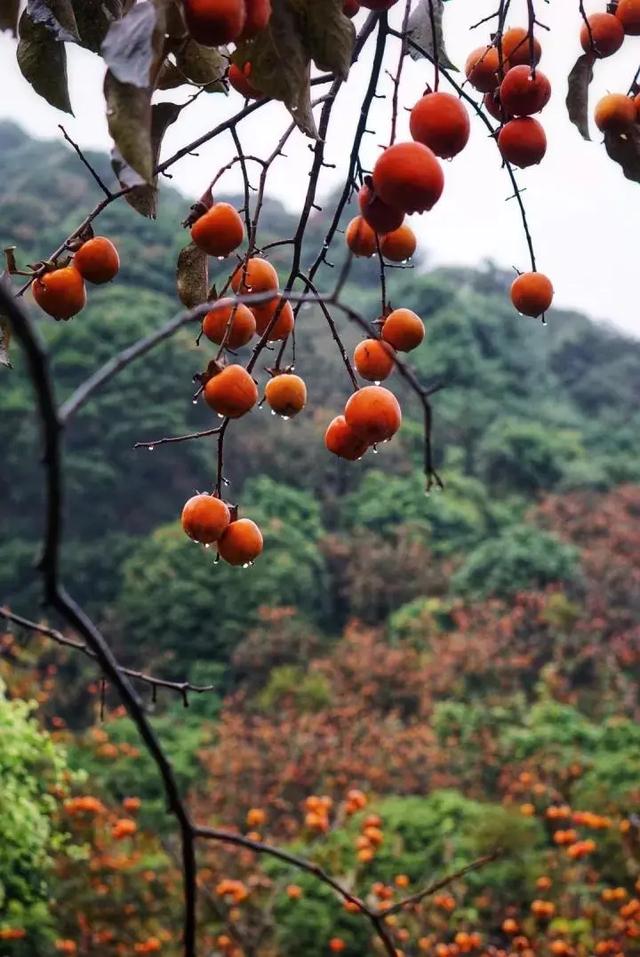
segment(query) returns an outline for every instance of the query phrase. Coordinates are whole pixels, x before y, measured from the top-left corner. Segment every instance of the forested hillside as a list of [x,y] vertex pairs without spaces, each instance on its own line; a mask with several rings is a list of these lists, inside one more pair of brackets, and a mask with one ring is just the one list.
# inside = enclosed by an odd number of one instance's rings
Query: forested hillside
[[[326,349],[323,315],[309,306],[296,326],[302,373],[314,403],[293,423],[256,410],[229,439],[224,462],[230,500],[237,495],[265,532],[266,554],[249,570],[220,565],[186,539],[177,520],[186,497],[211,485],[215,461],[208,440],[134,451],[133,444],[208,427],[214,414],[191,400],[191,380],[212,348],[189,327],[123,372],[74,417],[67,434],[66,576],[130,666],[216,684],[216,694],[192,698],[189,712],[161,697],[154,719],[203,818],[267,832],[322,851],[332,868],[372,887],[401,888],[430,876],[443,859],[455,867],[500,842],[522,855],[517,866],[501,860],[456,890],[457,899],[445,896],[426,916],[411,912],[399,918],[414,948],[447,957],[470,951],[453,938],[482,926],[486,941],[507,948],[509,920],[531,937],[540,896],[553,906],[539,932],[567,944],[548,952],[564,957],[614,939],[596,954],[619,953],[620,920],[602,904],[602,891],[622,886],[624,900],[638,876],[636,823],[628,817],[640,798],[637,744],[640,595],[639,533],[640,344],[573,312],[552,310],[546,325],[514,315],[505,292],[511,277],[496,268],[429,270],[421,263],[393,273],[391,299],[422,315],[428,335],[411,359],[423,379],[443,383],[435,398],[434,448],[445,490],[425,495],[419,410],[404,394],[407,413],[398,441],[352,465],[328,456],[321,434],[349,391],[340,356]],[[149,761],[137,751],[134,732],[107,694],[107,724],[92,728],[100,706],[94,671],[77,658],[6,635],[0,648],[9,697],[34,695],[60,754],[48,758],[62,809],[43,808],[64,835],[33,867],[53,877],[60,913],[36,881],[16,922],[38,928],[40,955],[84,932],[104,957],[125,953],[109,935],[121,900],[133,907],[123,938],[128,946],[156,939],[169,957],[176,953],[173,851],[145,829],[164,817],[163,803]],[[65,395],[116,352],[163,323],[178,310],[174,266],[190,201],[166,186],[155,224],[114,203],[98,222],[121,250],[119,283],[94,290],[88,307],[72,324],[39,320],[52,349],[57,382]],[[331,938],[344,941],[348,957],[366,954],[368,933],[321,888],[291,886],[286,872],[230,852],[211,852],[207,926],[213,953],[230,953],[215,936],[231,923],[249,956],[322,957]],[[0,236],[3,246],[15,243],[20,264],[40,260],[95,201],[95,188],[72,152],[60,143],[36,143],[14,126],[0,125]],[[0,370],[0,602],[31,614],[39,595],[33,567],[41,526],[41,486],[32,394],[16,349],[13,370]],[[367,265],[356,266],[347,295],[372,319],[376,314]],[[261,242],[291,234],[294,220],[271,201]],[[365,792],[377,824],[363,822],[349,790]],[[33,937],[11,943],[10,957],[32,955]],[[590,840],[590,829],[603,832],[602,846],[564,852]],[[306,240],[317,245],[324,230],[320,211]],[[89,852],[94,897],[82,890]],[[94,167],[109,176],[107,157],[91,155]],[[236,882],[236,890],[218,891],[221,876]],[[356,329],[343,329],[349,347],[359,341]],[[53,687],[52,668],[66,676]]]

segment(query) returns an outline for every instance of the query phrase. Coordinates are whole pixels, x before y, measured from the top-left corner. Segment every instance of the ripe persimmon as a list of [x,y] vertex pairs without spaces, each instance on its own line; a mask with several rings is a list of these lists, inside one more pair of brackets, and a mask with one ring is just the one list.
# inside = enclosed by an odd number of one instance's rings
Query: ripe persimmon
[[619,0],[615,13],[616,16],[620,21],[626,34],[634,36],[640,35],[640,0]]
[[409,224],[403,223],[399,228],[385,235],[380,238],[380,247],[382,255],[389,260],[393,262],[404,262],[412,257],[417,247],[417,240],[415,234]]
[[465,74],[469,83],[478,91],[484,93],[490,92],[498,86],[499,57],[497,49],[492,45],[476,48],[468,56],[465,65]]
[[226,337],[225,345],[231,349],[237,349],[247,344],[256,332],[256,321],[253,313],[247,306],[229,299],[225,299],[215,303],[211,311],[206,314],[203,321],[203,331],[205,336],[214,343],[221,344]]
[[242,68],[232,63],[229,68],[228,78],[230,85],[246,99],[259,99],[264,95],[252,83],[250,78],[252,70],[251,65],[248,61]]
[[395,352],[389,344],[381,340],[369,338],[359,343],[355,349],[353,359],[356,370],[364,378],[370,381],[378,382],[386,379],[393,370]]
[[355,256],[369,258],[375,254],[377,247],[376,235],[374,231],[362,216],[357,216],[350,221],[345,232],[345,240],[348,247]]
[[499,88],[489,93],[485,94],[483,101],[486,110],[492,117],[502,123],[514,118],[505,110],[500,100]]
[[347,423],[343,414],[334,418],[327,428],[324,439],[326,448],[335,455],[350,461],[355,461],[361,458],[369,447],[369,442],[353,430]]
[[34,298],[40,307],[52,317],[59,320],[67,320],[82,310],[86,303],[86,289],[83,277],[73,263],[68,266],[50,271],[35,279],[32,285],[32,291]]
[[414,140],[427,146],[440,158],[451,158],[458,154],[467,144],[470,133],[470,122],[468,112],[460,100],[454,95],[444,92],[435,92],[424,95],[414,106],[410,115],[410,131]]
[[580,40],[583,50],[587,53],[591,53],[598,58],[605,58],[615,53],[622,45],[625,33],[622,21],[612,14],[599,12],[591,15],[587,18],[587,23],[582,24],[580,35]]
[[183,0],[183,6],[187,27],[191,36],[199,43],[208,46],[217,46],[237,40],[240,36],[245,26],[247,14],[245,0]]
[[219,498],[206,494],[199,494],[190,498],[184,506],[181,518],[183,530],[192,539],[203,544],[212,544],[220,539],[230,522],[230,511],[226,504]]
[[390,232],[400,227],[404,219],[404,212],[383,202],[381,198],[374,192],[372,180],[365,181],[359,192],[358,200],[362,216],[375,232],[382,234]]
[[305,407],[307,399],[307,389],[304,380],[299,376],[289,373],[284,373],[275,376],[268,381],[265,388],[265,398],[270,407],[276,414],[289,418],[296,415]]
[[120,259],[115,245],[106,237],[99,236],[86,241],[74,255],[74,264],[85,280],[89,281],[95,284],[104,284],[116,277],[120,267]]
[[432,208],[441,196],[444,186],[444,175],[441,167],[433,152],[421,143],[407,142],[395,144],[386,149],[376,162],[373,173],[374,188],[385,203],[402,210],[406,213],[423,212]]
[[250,519],[242,518],[230,523],[218,543],[218,551],[221,558],[231,565],[240,566],[252,563],[261,553],[263,549],[263,536],[257,524]]
[[359,0],[344,0],[343,5],[343,14],[352,19],[360,10],[360,5]]
[[221,415],[230,418],[239,418],[251,410],[258,400],[258,390],[256,384],[248,372],[241,365],[233,364],[224,368],[207,381],[204,390],[204,397],[208,405]]
[[365,386],[351,395],[345,406],[345,420],[355,433],[360,436],[370,444],[390,439],[399,429],[402,419],[401,409],[397,399],[389,390],[381,386]]
[[519,275],[514,281],[511,288],[511,299],[514,306],[521,314],[532,317],[536,317],[547,311],[551,305],[554,291],[551,281],[544,274],[537,272],[530,272]]
[[244,236],[244,226],[241,218],[236,209],[228,203],[216,203],[206,212],[196,220],[191,229],[191,238],[196,245],[210,256],[226,257],[242,243]]
[[608,94],[599,100],[595,109],[595,123],[602,132],[608,132],[620,134],[626,132],[637,120],[636,104],[633,99],[624,94]]
[[271,263],[260,257],[252,257],[245,263],[237,267],[232,276],[231,283],[233,291],[239,294],[262,293],[270,290],[277,291],[279,282],[277,272]]
[[509,70],[504,78],[500,87],[500,100],[505,110],[514,116],[528,116],[541,111],[548,102],[551,95],[551,85],[547,77],[539,70],[535,70],[535,77],[529,65],[518,65]]
[[[528,30],[520,26],[506,30],[502,38],[502,47],[503,61],[509,69],[519,65],[531,65],[532,60],[531,53],[531,44]],[[538,39],[533,37],[533,65],[538,65],[542,55],[542,49]]]
[[272,13],[272,7],[271,0],[244,0],[246,11],[246,17],[244,26],[238,39],[244,40],[253,38],[260,32],[266,28],[269,23]]
[[285,340],[294,328],[295,319],[291,303],[286,300],[282,306],[280,298],[276,298],[264,304],[252,306],[252,311],[255,317],[257,333],[262,336],[270,325],[277,311],[278,317],[273,327],[269,332],[269,341]]
[[540,163],[546,152],[547,141],[544,129],[538,121],[531,117],[520,117],[509,121],[503,126],[498,135],[498,144],[504,159],[519,167],[524,168]]
[[386,11],[396,4],[399,0],[360,0],[360,5],[370,10],[378,12]]
[[391,312],[386,318],[382,327],[381,334],[382,338],[397,350],[406,352],[414,349],[421,344],[425,335],[425,328],[422,320],[414,311],[404,308],[400,308]]

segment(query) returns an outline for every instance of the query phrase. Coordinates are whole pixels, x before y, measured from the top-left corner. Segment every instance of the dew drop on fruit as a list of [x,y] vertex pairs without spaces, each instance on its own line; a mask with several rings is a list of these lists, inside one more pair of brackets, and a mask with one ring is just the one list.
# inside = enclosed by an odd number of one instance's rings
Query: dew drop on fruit
[[195,398],[192,400],[192,404],[196,405],[198,404],[198,400],[199,399]]
[[220,419],[224,419],[224,415],[220,413],[218,413],[217,416]]
[[224,261],[226,257],[224,256],[218,256],[217,259],[219,261]]
[[217,552],[213,562],[214,566],[215,565],[219,564],[220,560],[220,556]]
[[276,415],[276,413],[272,408],[271,413],[271,415],[274,416]]
[[372,454],[377,455],[379,450],[378,451],[377,444],[374,444],[372,447]]
[[153,452],[154,450],[154,446],[152,445],[150,446],[148,446],[148,451]]
[[283,421],[288,421],[290,420],[290,416],[283,415],[281,417]]
[[381,380],[375,380],[374,383],[374,385],[379,386],[381,385]]
[[210,544],[208,543],[204,545],[205,549],[209,549],[210,548]]

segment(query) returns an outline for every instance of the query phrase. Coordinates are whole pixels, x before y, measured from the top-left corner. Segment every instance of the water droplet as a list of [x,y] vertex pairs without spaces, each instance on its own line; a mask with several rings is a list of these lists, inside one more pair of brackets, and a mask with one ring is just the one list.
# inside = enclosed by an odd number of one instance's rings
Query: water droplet
[[429,498],[431,494],[430,491],[431,490],[425,489],[425,497]]
[[401,261],[402,266],[403,265],[407,265],[410,261],[410,259],[408,258],[406,258]]
[[223,485],[227,486],[226,487],[230,486],[231,482],[226,478],[223,477],[222,480]]
[[205,549],[209,549],[211,544],[207,543],[204,545]]
[[224,419],[224,415],[220,413],[218,413],[217,416],[220,419]]
[[291,365],[290,368],[290,370],[291,372],[295,371],[295,365]]
[[153,450],[154,452],[154,447],[155,446],[152,445],[148,446],[148,451],[152,452]]
[[198,404],[198,400],[199,399],[195,398],[192,400],[192,404],[196,405]]
[[374,444],[372,447],[372,454],[376,455],[378,452],[377,444]]
[[543,317],[541,321],[541,322],[543,326],[547,326],[547,322],[546,318]]
[[288,421],[290,420],[290,416],[282,415],[281,417],[283,421]]
[[219,261],[224,261],[226,257],[224,256],[218,256],[217,259]]
[[381,384],[381,380],[375,380],[374,383],[375,386],[380,386]]
[[220,561],[220,556],[217,552],[213,562],[214,565],[218,565]]
[[271,415],[274,416],[276,415],[276,413],[272,408],[271,413]]
[[251,563],[249,562],[242,564],[242,568],[245,569],[249,568],[251,565]]

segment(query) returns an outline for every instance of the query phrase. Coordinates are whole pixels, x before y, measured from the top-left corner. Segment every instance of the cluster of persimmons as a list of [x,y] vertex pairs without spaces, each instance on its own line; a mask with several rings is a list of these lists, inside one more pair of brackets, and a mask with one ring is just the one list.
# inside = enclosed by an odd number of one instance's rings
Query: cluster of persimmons
[[68,320],[81,311],[86,304],[87,298],[85,281],[99,285],[109,282],[117,275],[120,267],[119,255],[113,243],[106,237],[97,236],[80,243],[68,265],[60,266],[53,263],[35,278],[32,285],[33,296],[40,307],[56,320]]

